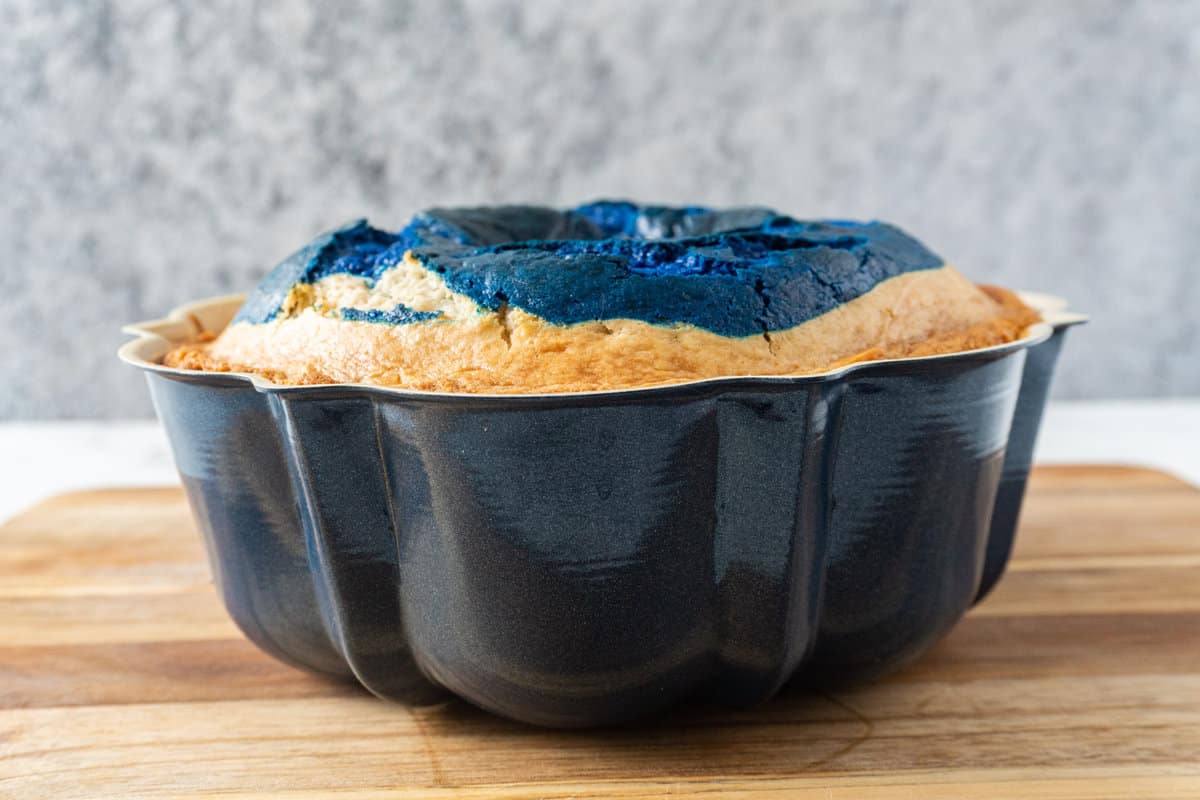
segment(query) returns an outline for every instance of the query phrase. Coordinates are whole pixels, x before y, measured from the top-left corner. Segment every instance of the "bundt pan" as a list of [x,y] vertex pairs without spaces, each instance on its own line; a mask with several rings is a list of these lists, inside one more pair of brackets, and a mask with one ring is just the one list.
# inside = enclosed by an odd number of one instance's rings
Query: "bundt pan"
[[770,698],[786,681],[837,682],[875,677],[916,657],[945,634],[999,579],[1008,557],[1050,379],[1067,327],[1081,320],[1048,297],[1025,296],[1047,319],[1012,344],[947,355],[856,364],[811,377],[728,378],[641,389],[571,394],[494,396],[426,393],[356,385],[280,386],[249,375],[181,371],[157,363],[171,346],[228,324],[243,298],[221,298],[176,309],[167,319],[131,326],[122,358],[145,371],[225,603],[236,624],[262,649],[297,668],[356,680],[381,698],[424,703],[444,689],[495,713],[545,726],[588,726],[634,719],[698,694],[741,708]]

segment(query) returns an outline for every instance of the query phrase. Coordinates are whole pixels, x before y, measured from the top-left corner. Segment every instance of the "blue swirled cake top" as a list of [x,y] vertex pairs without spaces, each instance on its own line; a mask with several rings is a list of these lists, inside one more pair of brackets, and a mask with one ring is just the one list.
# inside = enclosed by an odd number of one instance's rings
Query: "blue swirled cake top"
[[[467,296],[483,308],[516,307],[559,325],[622,318],[662,325],[688,324],[727,336],[746,336],[789,329],[870,291],[879,282],[906,272],[943,266],[941,259],[903,231],[881,222],[800,221],[763,208],[710,209],[699,207],[639,206],[628,202],[602,201],[567,210],[522,206],[430,210],[419,213],[398,233],[386,232],[359,221],[322,236],[280,264],[257,287],[239,313],[236,321],[265,322],[275,317],[293,285],[344,272],[375,281],[410,253],[426,268],[438,274],[452,291]],[[345,318],[404,325],[437,316],[400,307],[387,313],[346,310]]]

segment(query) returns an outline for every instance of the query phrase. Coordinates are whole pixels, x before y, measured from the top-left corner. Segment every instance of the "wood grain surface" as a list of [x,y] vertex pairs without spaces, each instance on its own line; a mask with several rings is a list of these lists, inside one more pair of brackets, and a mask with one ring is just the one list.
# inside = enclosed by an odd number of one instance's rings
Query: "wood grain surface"
[[892,677],[854,689],[821,695],[792,690],[757,709],[740,713],[696,704],[637,727],[597,732],[554,732],[501,720],[454,700],[421,709],[383,703],[356,688],[297,672],[261,654],[241,636],[220,608],[182,493],[175,489],[87,491],[50,499],[0,527],[0,798],[208,797],[361,800],[389,797],[542,798],[705,796],[743,798],[1200,798],[1200,492],[1166,475],[1141,469],[1068,467],[1036,470],[1011,570],[994,593],[928,655]]

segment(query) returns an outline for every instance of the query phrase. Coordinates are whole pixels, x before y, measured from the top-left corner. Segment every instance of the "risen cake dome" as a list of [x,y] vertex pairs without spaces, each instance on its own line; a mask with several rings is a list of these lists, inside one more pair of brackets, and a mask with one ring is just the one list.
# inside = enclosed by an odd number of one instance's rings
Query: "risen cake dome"
[[394,234],[359,221],[320,237],[276,267],[253,291],[232,323],[214,340],[181,347],[167,356],[167,365],[214,370],[255,372],[281,383],[363,383],[440,391],[529,393],[625,388],[732,375],[788,375],[818,372],[849,361],[938,353],[991,345],[1014,339],[1037,317],[1008,292],[977,287],[906,233],[880,222],[801,221],[761,208],[727,209],[641,207],[625,202],[599,202],[564,211],[530,206],[428,210]]

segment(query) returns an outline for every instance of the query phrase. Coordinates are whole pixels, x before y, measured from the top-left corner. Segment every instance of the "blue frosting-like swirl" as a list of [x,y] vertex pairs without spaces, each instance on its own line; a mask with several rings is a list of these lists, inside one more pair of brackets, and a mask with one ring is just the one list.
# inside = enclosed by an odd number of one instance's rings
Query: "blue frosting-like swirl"
[[[698,207],[639,206],[628,202],[602,201],[563,211],[529,206],[429,210],[418,214],[398,233],[385,232],[359,221],[324,235],[280,264],[261,282],[239,313],[236,321],[265,322],[275,317],[293,284],[315,282],[328,275],[346,272],[373,281],[401,262],[408,252],[443,279],[450,289],[489,309],[516,307],[559,325],[626,317],[659,325],[689,324],[726,336],[739,337],[789,329],[866,293],[882,281],[906,272],[940,267],[942,260],[900,229],[880,222],[801,221],[761,208],[714,210]],[[404,325],[437,316],[400,307],[385,313],[343,310],[345,318]]]

